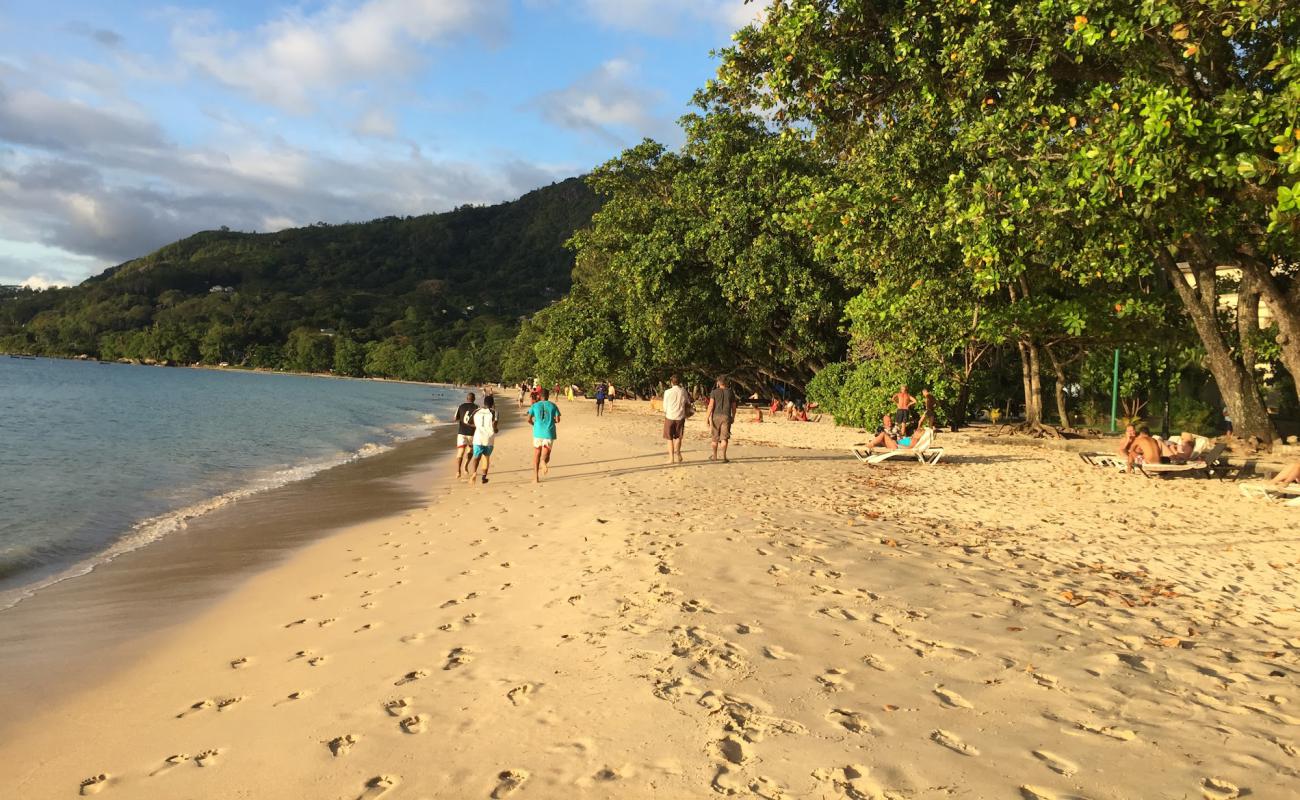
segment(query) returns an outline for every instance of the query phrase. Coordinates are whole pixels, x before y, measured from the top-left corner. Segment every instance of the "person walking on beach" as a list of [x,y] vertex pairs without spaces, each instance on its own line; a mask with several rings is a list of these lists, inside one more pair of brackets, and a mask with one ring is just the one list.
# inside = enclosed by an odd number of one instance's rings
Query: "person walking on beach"
[[607,385],[602,381],[596,384],[595,389],[595,399],[597,416],[602,416],[607,394]]
[[462,478],[464,471],[468,468],[472,455],[473,438],[475,433],[474,416],[479,409],[475,401],[477,396],[471,392],[466,395],[466,402],[462,403],[457,409],[455,417],[458,428],[456,444],[457,456],[457,479]]
[[709,460],[714,461],[718,460],[719,448],[721,451],[721,460],[728,464],[727,451],[731,428],[736,412],[736,399],[733,391],[729,388],[726,378],[720,376],[716,382],[716,388],[711,392],[707,409],[710,426],[712,453]]
[[680,378],[673,374],[670,378],[670,387],[664,392],[663,405],[665,419],[663,437],[668,443],[668,463],[678,463],[682,461],[681,449],[686,418],[690,413],[690,398],[685,388],[680,385]]
[[938,428],[935,410],[936,403],[935,398],[928,388],[922,389],[922,396],[924,404],[923,416],[919,424],[920,427],[928,426],[934,428]]
[[473,418],[474,424],[472,462],[468,482],[473,484],[478,476],[478,469],[481,458],[483,465],[481,482],[487,484],[494,439],[498,429],[498,414],[494,407],[494,397],[489,394],[484,397],[483,406],[475,412]]
[[912,415],[912,410],[916,403],[916,398],[908,393],[908,388],[905,384],[900,386],[900,391],[893,396],[896,407],[896,413],[893,420],[900,428],[905,436],[910,423]]
[[560,419],[560,411],[557,405],[549,400],[550,392],[546,389],[541,389],[541,399],[528,408],[527,417],[533,426],[534,468],[534,483],[540,483],[540,476],[549,472],[549,462],[556,437],[556,426]]

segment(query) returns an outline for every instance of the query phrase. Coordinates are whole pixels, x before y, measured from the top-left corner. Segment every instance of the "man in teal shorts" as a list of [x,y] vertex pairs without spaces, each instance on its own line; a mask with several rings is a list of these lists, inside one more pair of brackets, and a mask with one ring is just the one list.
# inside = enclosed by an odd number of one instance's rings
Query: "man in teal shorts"
[[533,426],[534,466],[534,483],[540,483],[540,477],[549,471],[549,462],[556,434],[556,426],[560,418],[558,406],[549,400],[550,390],[542,388],[540,400],[532,404],[527,413],[527,417]]

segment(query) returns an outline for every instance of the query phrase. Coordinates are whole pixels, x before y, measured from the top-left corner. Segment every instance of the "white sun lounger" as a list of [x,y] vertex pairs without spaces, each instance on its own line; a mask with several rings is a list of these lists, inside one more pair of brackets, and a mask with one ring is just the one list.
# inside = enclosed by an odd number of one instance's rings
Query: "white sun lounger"
[[1285,501],[1285,505],[1293,505],[1300,506],[1300,483],[1292,483],[1285,486],[1279,486],[1271,482],[1261,481],[1240,483],[1239,489],[1244,496],[1249,497]]
[[907,447],[902,447],[873,454],[866,453],[854,448],[854,454],[860,461],[870,464],[878,464],[895,457],[910,456],[915,456],[920,463],[932,465],[938,462],[944,454],[944,448],[932,447],[935,436],[934,428],[928,427],[922,429],[915,443]]
[[[1199,453],[1194,449],[1193,454],[1186,462],[1180,463],[1142,464],[1136,466],[1147,477],[1188,472],[1204,472],[1208,474],[1211,469],[1217,465],[1226,448],[1226,443],[1216,443],[1207,450]],[[1201,445],[1202,437],[1198,437],[1197,447]]]

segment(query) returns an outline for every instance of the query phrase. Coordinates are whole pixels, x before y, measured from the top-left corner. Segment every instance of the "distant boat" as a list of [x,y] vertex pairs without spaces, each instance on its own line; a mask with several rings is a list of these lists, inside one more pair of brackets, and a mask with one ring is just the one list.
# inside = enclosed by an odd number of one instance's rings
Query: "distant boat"
[[14,359],[31,360],[36,360],[36,357],[26,355],[10,354],[10,358]]

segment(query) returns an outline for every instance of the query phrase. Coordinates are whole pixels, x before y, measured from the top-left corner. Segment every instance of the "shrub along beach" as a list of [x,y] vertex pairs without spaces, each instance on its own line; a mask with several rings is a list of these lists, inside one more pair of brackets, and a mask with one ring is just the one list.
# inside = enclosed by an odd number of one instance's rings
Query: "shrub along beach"
[[[716,76],[697,91],[677,148],[646,139],[589,173],[501,206],[268,234],[202,233],[66,290],[0,294],[0,349],[32,353],[494,384],[494,412],[463,407],[457,421],[497,419],[500,432],[456,428],[490,480],[459,480],[453,451],[407,468],[420,498],[303,544],[274,563],[249,557],[237,580],[197,601],[184,579],[157,578],[188,611],[144,631],[126,623],[114,648],[65,646],[60,668],[45,675],[22,656],[23,631],[51,630],[77,612],[67,585],[0,612],[0,654],[12,660],[0,723],[0,795],[20,797],[607,798],[1279,798],[1300,796],[1300,500],[1300,301],[1300,6],[1292,2],[775,0],[719,54]],[[133,552],[79,581],[122,581],[144,562]],[[530,386],[558,403],[526,419]]]

